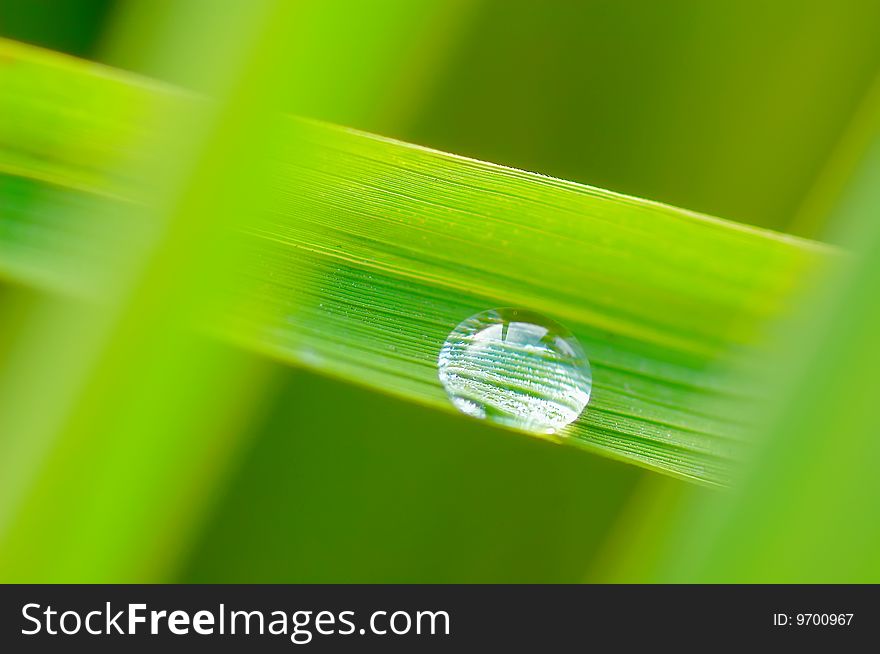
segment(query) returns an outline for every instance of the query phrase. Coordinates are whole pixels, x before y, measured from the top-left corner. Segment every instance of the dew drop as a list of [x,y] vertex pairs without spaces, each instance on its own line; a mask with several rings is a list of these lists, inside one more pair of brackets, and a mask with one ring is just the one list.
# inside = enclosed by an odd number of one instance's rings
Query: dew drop
[[578,341],[566,328],[540,315],[522,309],[500,308],[476,314],[460,323],[449,335],[441,348],[438,360],[438,375],[452,403],[465,414],[534,433],[554,433],[574,421],[586,406],[590,398],[592,379],[590,364]]

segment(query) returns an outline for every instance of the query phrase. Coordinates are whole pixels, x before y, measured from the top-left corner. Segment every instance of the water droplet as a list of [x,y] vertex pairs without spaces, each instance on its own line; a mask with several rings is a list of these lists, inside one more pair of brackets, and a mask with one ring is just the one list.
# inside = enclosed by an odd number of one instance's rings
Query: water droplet
[[536,433],[554,433],[576,419],[589,402],[592,383],[590,363],[574,335],[557,323],[535,313],[520,309],[500,308],[479,313],[463,321],[448,336],[441,349],[438,360],[439,378],[453,404],[465,414]]

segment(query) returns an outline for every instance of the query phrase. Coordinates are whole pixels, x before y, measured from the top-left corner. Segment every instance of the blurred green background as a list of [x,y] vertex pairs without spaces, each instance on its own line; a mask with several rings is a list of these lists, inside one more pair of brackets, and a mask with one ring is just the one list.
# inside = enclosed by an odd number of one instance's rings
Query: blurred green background
[[[304,44],[299,52],[324,53],[307,61],[313,93],[288,92],[281,100],[287,110],[415,143],[669,203],[742,222],[816,238],[833,238],[828,196],[835,193],[835,168],[880,66],[880,3],[857,0],[818,2],[798,0],[719,2],[696,0],[583,1],[457,0],[397,4],[352,3],[350,19],[324,26],[321,44]],[[241,450],[208,501],[172,570],[159,579],[210,582],[478,581],[565,582],[613,578],[622,565],[622,578],[646,579],[666,518],[681,498],[707,492],[619,463],[497,430],[460,417],[434,412],[347,384],[255,359],[265,386],[253,415],[240,429]],[[172,2],[125,3],[114,0],[0,0],[0,35],[198,88],[199,81],[153,55]],[[0,285],[0,318],[27,300],[26,290]],[[134,16],[156,20],[125,32]],[[206,48],[190,56],[211,58]]]

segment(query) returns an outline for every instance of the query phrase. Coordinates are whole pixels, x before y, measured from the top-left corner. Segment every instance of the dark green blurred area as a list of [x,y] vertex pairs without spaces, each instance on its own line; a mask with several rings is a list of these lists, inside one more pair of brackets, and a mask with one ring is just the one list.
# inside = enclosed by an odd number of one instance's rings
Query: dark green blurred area
[[877,71],[880,60],[880,3],[851,0],[833,3],[798,0],[707,2],[703,0],[620,2],[609,0],[582,2],[487,1],[412,130],[400,136],[451,151],[664,202],[733,220],[785,231]]
[[[443,53],[422,73],[416,58],[411,75],[421,83],[406,112],[376,112],[353,126],[424,145],[670,203],[748,223],[787,230],[843,132],[880,65],[880,3],[851,0],[836,3],[795,1],[718,3],[693,0],[622,2],[535,2],[494,0],[469,3],[467,15],[442,41]],[[441,414],[307,373],[278,367],[263,421],[253,426],[239,465],[214,500],[213,510],[179,577],[187,581],[577,581],[583,579],[639,479],[647,474],[633,467],[508,434],[462,418]],[[87,57],[100,58],[102,33],[118,4],[110,0],[37,2],[1,0],[0,35]],[[317,109],[301,99],[291,110],[350,125],[348,108]]]
[[0,5],[0,35],[17,40],[82,57],[95,58],[100,45],[100,39],[108,18],[117,4],[117,0],[1,0]]
[[577,580],[613,522],[619,503],[638,473],[635,469],[596,457],[573,456],[564,448],[494,430],[464,418],[433,412],[388,397],[372,395],[346,384],[305,374],[287,373],[267,420],[255,433],[250,454],[218,502],[213,523],[205,530],[184,581],[211,582],[220,579],[236,582],[430,582],[434,581],[561,582]]

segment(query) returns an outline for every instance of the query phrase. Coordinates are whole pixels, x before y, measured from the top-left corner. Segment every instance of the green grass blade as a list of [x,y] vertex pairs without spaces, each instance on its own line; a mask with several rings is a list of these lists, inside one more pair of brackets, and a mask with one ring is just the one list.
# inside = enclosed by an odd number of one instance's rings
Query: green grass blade
[[876,168],[880,159],[880,137],[880,121],[876,118],[880,112],[880,75],[878,73],[813,186],[792,221],[789,231],[800,235],[821,238],[827,242],[841,243],[849,241],[846,230],[853,221],[852,213],[862,211],[865,206],[875,206],[861,198],[851,197],[854,192],[864,193],[871,191],[869,185],[859,183],[859,177],[876,176]]
[[[29,55],[2,60],[4,99],[19,97],[21,82],[39,84],[47,94],[20,115],[12,105],[4,105],[3,138],[25,168],[34,171],[28,141],[58,160],[58,169],[48,164],[49,178],[63,184],[70,156],[87,171],[111,171],[106,180],[136,180],[142,201],[121,203],[107,194],[85,195],[80,203],[57,205],[39,189],[30,197],[8,186],[4,215],[50,215],[63,232],[50,239],[57,275],[43,280],[75,293],[87,290],[90,302],[45,296],[23,320],[29,324],[0,373],[0,559],[0,575],[5,580],[153,580],[169,578],[200,524],[200,518],[248,431],[253,409],[267,397],[265,360],[192,332],[192,316],[204,318],[226,302],[224,276],[244,254],[230,234],[267,195],[264,191],[272,166],[273,120],[283,104],[302,95],[319,104],[327,101],[326,77],[358,66],[371,69],[373,56],[386,59],[416,13],[400,11],[412,3],[388,2],[372,20],[398,18],[379,30],[363,29],[369,22],[356,22],[364,39],[338,44],[333,41],[334,18],[355,9],[369,15],[370,7],[356,3],[256,1],[220,8],[206,0],[158,12],[153,2],[131,3],[160,21],[146,32],[149,68],[171,67],[185,85],[196,84],[214,99],[210,106],[166,101],[164,94],[117,94],[120,104],[87,83],[78,89],[55,87],[54,72],[83,64],[58,55],[14,45]],[[348,108],[375,107],[360,88],[347,94]],[[27,117],[59,118],[53,128],[28,130]],[[101,108],[117,114],[121,133],[102,123]],[[123,48],[142,23],[131,19],[120,34]],[[330,67],[317,74],[304,62],[326,58]],[[67,127],[75,140],[66,145],[53,139]],[[33,251],[15,261],[26,266],[39,261]],[[97,180],[86,173],[79,188],[95,188]],[[38,235],[25,220],[17,234]],[[44,56],[58,66],[28,66]],[[377,46],[364,56],[365,39]],[[338,59],[324,57],[329,48]]]
[[[750,392],[731,383],[722,369],[758,339],[765,321],[783,312],[802,275],[821,266],[832,251],[818,244],[572,183],[437,152],[330,125],[290,118],[282,122],[275,137],[278,176],[270,181],[269,210],[250,216],[244,238],[254,257],[230,293],[243,292],[228,320],[214,329],[251,349],[415,401],[450,410],[435,375],[436,354],[448,331],[469,314],[498,305],[520,305],[560,321],[578,335],[594,366],[594,396],[589,410],[558,440],[680,477],[711,484],[726,483],[742,449],[742,425],[751,412]],[[4,183],[36,189],[60,205],[89,201],[90,196],[118,198],[121,203],[144,201],[142,188],[83,157],[81,147],[101,150],[125,147],[127,135],[141,126],[129,119],[135,106],[158,94],[164,102],[192,105],[196,100],[125,74],[4,43],[3,55],[15,65],[0,68],[0,83],[14,90],[0,99],[0,125],[12,113],[31,128],[0,133],[0,170],[8,173]],[[3,214],[2,266],[7,276],[27,281],[75,278],[75,269],[56,270],[50,246],[76,240],[77,225],[58,225],[49,209],[36,215],[26,200],[15,211]],[[64,110],[84,98],[105,98],[91,104],[91,113]]]
[[670,523],[675,526],[661,539],[663,554],[653,569],[654,579],[749,583],[877,583],[880,579],[880,521],[876,520],[880,502],[880,483],[876,470],[880,455],[880,418],[875,410],[880,387],[880,346],[876,337],[880,329],[880,224],[876,219],[880,198],[880,116],[862,122],[862,135],[873,134],[860,148],[863,154],[826,209],[834,216],[833,228],[855,256],[832,275],[793,320],[783,321],[770,374],[762,384],[768,397],[780,398],[764,421],[761,446],[738,487],[724,497],[704,497],[684,505]]
[[[880,202],[880,113],[862,112],[844,143],[846,147],[834,154],[812,197],[809,226],[828,223],[835,240],[847,244],[854,253],[816,288],[795,312],[773,329],[775,346],[767,358],[764,376],[755,383],[774,404],[768,404],[756,429],[761,442],[738,486],[722,494],[695,493],[693,487],[650,480],[639,490],[590,578],[616,582],[805,583],[876,583],[880,578],[880,524],[875,518],[880,502],[876,464],[880,457],[876,403],[880,354],[876,336],[880,325],[876,293],[880,285],[880,226],[875,219]],[[876,85],[869,104],[875,106],[880,97]]]
[[[17,346],[17,358],[2,369],[0,407],[3,456],[0,462],[0,570],[4,580],[157,579],[167,572],[189,537],[189,528],[235,448],[235,430],[255,403],[262,373],[251,359],[193,335],[190,312],[201,315],[217,298],[202,281],[222,276],[221,262],[236,252],[224,238],[204,239],[211,226],[233,226],[258,185],[233,166],[245,161],[263,139],[263,124],[252,118],[272,108],[272,85],[262,85],[266,61],[278,61],[289,19],[283,3],[268,0],[213,13],[195,39],[173,46],[185,60],[197,62],[188,72],[211,79],[219,101],[194,124],[192,111],[177,111],[180,107],[147,102],[136,112],[166,129],[147,143],[132,133],[129,148],[146,156],[142,161],[127,157],[125,151],[85,149],[86,162],[109,164],[150,188],[153,204],[127,205],[127,224],[117,220],[113,199],[105,198],[55,213],[60,225],[80,222],[88,228],[93,251],[115,250],[115,254],[90,268],[89,281],[101,290],[99,300],[87,306],[49,298],[28,318],[30,331]],[[86,133],[101,130],[101,123],[81,111],[91,108],[47,98],[51,108],[79,116],[87,122]],[[217,41],[224,43],[209,62],[192,54]],[[171,10],[171,20],[184,28],[189,18]],[[24,120],[20,116],[3,124],[14,129]],[[20,74],[14,58],[5,65]],[[37,199],[37,210],[52,209]]]

